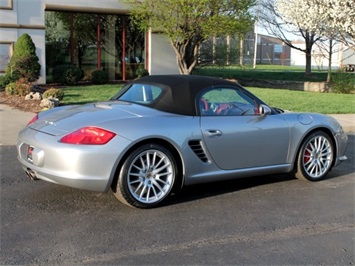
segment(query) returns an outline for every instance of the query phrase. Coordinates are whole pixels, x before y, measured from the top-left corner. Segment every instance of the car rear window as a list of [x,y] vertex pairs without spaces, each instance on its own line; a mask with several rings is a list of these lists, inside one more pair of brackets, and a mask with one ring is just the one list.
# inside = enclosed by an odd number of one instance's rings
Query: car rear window
[[149,104],[155,101],[161,94],[163,90],[159,87],[153,85],[145,84],[132,84],[130,88],[122,95],[117,99],[119,100],[131,102],[142,104]]

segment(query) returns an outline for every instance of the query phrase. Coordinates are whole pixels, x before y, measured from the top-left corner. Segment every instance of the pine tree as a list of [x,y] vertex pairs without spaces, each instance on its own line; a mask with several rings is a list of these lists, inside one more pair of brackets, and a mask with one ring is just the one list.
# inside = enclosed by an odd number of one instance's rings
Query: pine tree
[[24,83],[30,83],[35,81],[39,78],[40,74],[41,65],[39,64],[39,60],[36,54],[36,49],[35,45],[32,40],[32,39],[29,35],[25,33],[25,34],[21,35],[15,44],[13,54],[7,66],[6,70],[6,74],[12,81],[16,81],[23,78]]

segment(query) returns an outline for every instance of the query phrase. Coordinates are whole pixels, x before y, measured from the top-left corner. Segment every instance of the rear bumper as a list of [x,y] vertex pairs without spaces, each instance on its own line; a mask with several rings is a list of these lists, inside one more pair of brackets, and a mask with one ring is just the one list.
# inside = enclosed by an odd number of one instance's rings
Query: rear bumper
[[25,172],[31,179],[36,180],[41,180],[49,182],[74,188],[100,192],[105,192],[109,189],[108,183],[108,179],[96,178],[91,177],[89,178],[74,176],[69,177],[50,174],[42,171],[38,171],[38,169],[34,168],[27,167],[24,162],[20,160],[23,166],[22,166]]
[[27,128],[20,132],[17,147],[18,159],[26,173],[34,180],[38,179],[70,187],[87,190],[101,192],[105,192],[109,190],[116,171],[119,160],[123,153],[124,147],[127,146],[129,141],[118,136],[113,139],[106,145],[73,145],[60,143],[57,136],[50,135],[33,130]]

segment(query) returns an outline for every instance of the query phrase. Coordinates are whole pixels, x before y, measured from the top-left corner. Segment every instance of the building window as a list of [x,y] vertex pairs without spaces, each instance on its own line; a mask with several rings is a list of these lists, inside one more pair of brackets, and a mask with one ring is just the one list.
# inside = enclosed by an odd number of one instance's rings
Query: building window
[[0,73],[5,73],[5,70],[11,57],[12,56],[14,43],[12,42],[0,42]]
[[136,70],[140,67],[144,67],[145,63],[145,34],[134,25],[128,16],[118,15],[79,13],[46,11],[46,52],[47,82],[50,82],[55,66],[69,64],[75,65],[82,69],[84,74],[83,80],[90,80],[92,71],[100,69],[105,71],[109,74],[110,80],[134,79]]
[[9,10],[13,10],[13,0],[0,0],[0,9]]

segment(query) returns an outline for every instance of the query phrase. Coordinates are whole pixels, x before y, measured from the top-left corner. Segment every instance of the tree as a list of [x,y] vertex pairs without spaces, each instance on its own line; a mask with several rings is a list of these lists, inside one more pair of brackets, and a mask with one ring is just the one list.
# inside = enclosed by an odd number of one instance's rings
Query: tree
[[32,39],[29,35],[25,33],[19,37],[15,44],[13,54],[7,66],[6,70],[6,74],[12,81],[16,81],[23,78],[23,83],[30,83],[35,81],[39,78],[40,74],[41,66],[39,63],[39,59],[36,54],[36,49],[35,45],[32,40]]
[[323,35],[334,38],[334,40],[341,42],[349,46],[355,46],[355,0],[317,0],[317,4],[320,8],[316,10],[322,19],[322,23],[324,26],[319,29],[320,34]]
[[[306,57],[306,75],[311,76],[312,54],[312,48],[315,43],[323,39],[333,40],[338,39],[347,42],[353,39],[355,30],[355,2],[352,0],[266,0],[261,0],[260,20],[268,32],[281,40],[290,47],[304,52]],[[302,37],[305,42],[305,48],[301,48],[293,44],[291,39],[294,35]]]
[[[131,20],[127,15],[113,15],[77,13],[53,12],[46,12],[46,23],[47,27],[46,34],[46,51],[50,56],[46,57],[51,66],[65,63],[70,51],[71,61],[81,67],[83,60],[87,57],[94,54],[98,49],[105,52],[106,62],[113,62],[118,59],[123,61],[123,49],[122,34],[125,27],[125,55],[128,60],[136,62],[136,58],[142,59],[144,54],[145,34]],[[98,37],[98,31],[100,31],[100,37]]]
[[55,12],[46,11],[45,13],[46,35],[45,33],[46,49],[45,48],[46,56],[46,67],[47,69],[46,74],[50,73],[49,69],[53,68],[55,66],[61,65],[65,64],[69,57],[70,43],[70,31],[68,27],[60,20]]
[[[336,0],[313,0],[314,11],[318,20],[317,22],[318,26],[315,30],[319,36],[322,36],[322,40],[316,44],[320,49],[326,52],[324,57],[328,58],[328,69],[327,82],[331,82],[331,74],[332,56],[337,42],[341,42],[347,45],[354,45],[355,27],[355,1],[351,0],[344,0],[340,1]],[[308,27],[312,27],[314,23],[308,21]]]
[[255,0],[158,0],[127,0],[126,2],[132,6],[131,13],[136,23],[144,30],[152,29],[156,31],[160,31],[168,37],[176,54],[177,64],[181,74],[190,74],[197,62],[199,47],[203,41],[212,36],[216,37],[230,35],[235,35],[239,33],[245,32],[252,28],[254,21],[249,9],[255,4]]
[[240,41],[237,36],[231,36],[227,36],[218,38],[212,37],[204,41],[199,49],[198,58],[198,62],[199,66],[210,65],[210,64],[223,66],[238,62],[238,58],[240,58],[240,49],[239,45]]
[[[61,36],[66,37],[66,40],[69,41],[69,45],[72,45],[75,51],[78,67],[81,68],[82,64],[83,57],[88,48],[97,44],[97,16],[91,15],[93,14],[79,13],[54,12],[54,16],[60,28],[66,29],[69,34],[65,35],[63,33],[61,30],[55,31],[53,33],[52,38],[57,38]],[[72,36],[73,38],[69,37]]]
[[284,19],[292,23],[296,23],[299,27],[312,33],[318,36],[318,40],[321,42],[326,42],[328,45],[327,53],[326,57],[328,58],[328,74],[327,81],[330,82],[331,76],[331,69],[333,49],[336,40],[348,41],[354,36],[355,28],[355,2],[352,0],[309,0],[295,1],[300,5],[296,6],[296,10],[290,9],[290,2],[285,0],[278,0],[277,7],[283,15]]
[[[321,38],[315,32],[303,27],[302,23],[305,17],[312,17],[305,8],[304,2],[309,0],[292,0],[288,1],[278,0],[260,0],[259,19],[261,23],[267,31],[270,34],[284,42],[287,46],[305,53],[306,61],[306,65],[305,76],[311,76],[312,54],[312,46]],[[304,39],[305,44],[304,48],[298,46],[293,43],[293,39],[295,35]],[[295,15],[294,20],[290,19],[293,12]],[[288,7],[288,14],[284,14]]]

